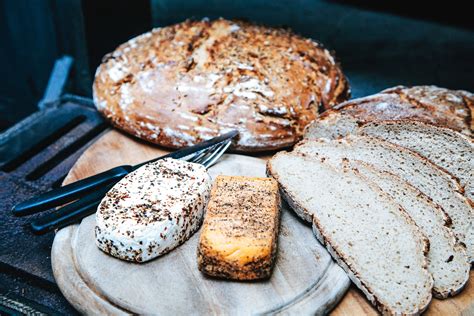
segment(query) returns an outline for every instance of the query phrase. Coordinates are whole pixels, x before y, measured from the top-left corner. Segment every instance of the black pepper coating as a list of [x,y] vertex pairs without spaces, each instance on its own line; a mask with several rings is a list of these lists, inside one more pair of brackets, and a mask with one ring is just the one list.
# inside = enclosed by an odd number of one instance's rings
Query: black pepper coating
[[212,190],[198,248],[198,269],[209,276],[239,280],[251,280],[268,278],[271,274],[276,254],[280,211],[280,198],[277,184],[275,180],[267,178],[261,178],[226,176],[218,176]]
[[97,222],[95,232],[97,246],[106,253],[124,260],[139,262],[148,261],[173,249],[190,238],[201,225],[204,211],[210,191],[211,181],[203,166],[173,159],[164,159],[144,166],[120,180],[106,195],[99,205],[96,216]]

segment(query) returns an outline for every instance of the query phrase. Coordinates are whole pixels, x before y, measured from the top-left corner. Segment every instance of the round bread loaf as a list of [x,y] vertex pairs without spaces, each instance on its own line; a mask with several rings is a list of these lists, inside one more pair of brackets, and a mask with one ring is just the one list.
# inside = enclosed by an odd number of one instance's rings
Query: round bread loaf
[[113,52],[105,56],[97,70],[93,87],[94,101],[99,111],[115,126],[135,136],[166,147],[177,148],[191,145],[216,136],[232,129],[238,129],[240,133],[233,149],[240,151],[257,151],[272,150],[293,145],[302,135],[305,126],[318,117],[318,108],[328,108],[347,99],[350,93],[347,81],[331,53],[315,41],[297,36],[289,31],[220,19],[213,21],[187,21],[171,26],[152,30],[121,45]]

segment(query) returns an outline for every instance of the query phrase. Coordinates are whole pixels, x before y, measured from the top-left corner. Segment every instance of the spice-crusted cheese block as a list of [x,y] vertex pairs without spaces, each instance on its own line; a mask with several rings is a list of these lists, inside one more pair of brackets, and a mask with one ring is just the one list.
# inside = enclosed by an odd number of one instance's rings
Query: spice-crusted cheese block
[[184,242],[200,227],[211,187],[211,180],[205,168],[201,165],[168,158],[147,164],[126,176],[121,180],[108,192],[99,205],[96,215],[96,245],[105,252],[120,259],[137,262],[144,262],[166,253]]
[[276,149],[293,145],[302,135],[305,126],[318,117],[318,108],[328,108],[348,99],[349,93],[348,83],[333,55],[320,44],[313,40],[304,38],[286,30],[255,25],[243,22],[219,19],[214,21],[187,21],[174,25],[156,29],[132,39],[121,45],[113,53],[106,55],[97,70],[93,87],[95,104],[100,112],[117,127],[142,139],[167,147],[177,148],[191,145],[233,129],[238,129],[240,137],[235,143],[235,149],[242,151],[259,151]]
[[472,137],[472,131],[474,124],[474,94],[461,90],[450,90],[434,86],[417,86],[411,87],[397,86],[366,97],[354,99],[337,105],[332,109],[326,111],[305,129],[305,138],[336,138],[345,136],[355,132],[359,125],[369,122],[374,122],[386,120],[394,120],[409,119],[451,128],[464,134]]
[[207,275],[238,280],[250,280],[266,278],[270,276],[276,254],[280,212],[280,200],[277,181],[269,178],[257,178],[237,176],[218,176],[211,191],[211,195],[202,229],[198,249],[198,269]]
[[266,171],[278,181],[283,197],[298,214],[308,214],[313,224],[313,230],[317,238],[329,251],[332,256],[345,271],[354,283],[382,313],[396,315],[416,315],[424,310],[430,302],[433,280],[426,267],[426,255],[429,245],[428,241],[404,210],[376,186],[360,178],[357,171],[349,168],[334,168],[322,159],[311,157],[305,157],[295,152],[279,152],[268,163]]

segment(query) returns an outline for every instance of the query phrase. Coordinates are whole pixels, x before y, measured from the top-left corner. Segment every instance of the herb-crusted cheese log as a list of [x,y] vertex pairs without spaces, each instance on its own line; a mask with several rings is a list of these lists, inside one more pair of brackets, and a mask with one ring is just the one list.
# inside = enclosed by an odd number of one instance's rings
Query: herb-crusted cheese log
[[250,280],[266,278],[270,276],[277,248],[277,236],[279,224],[280,200],[277,183],[274,179],[234,176],[218,176],[213,187],[205,218],[198,248],[198,264],[199,270],[206,274],[213,276],[239,280]]
[[137,262],[145,262],[166,253],[186,241],[200,226],[211,187],[211,180],[205,168],[201,165],[173,159],[164,159],[146,165],[129,174],[117,183],[106,195],[99,205],[96,215],[96,245],[105,252],[120,259]]

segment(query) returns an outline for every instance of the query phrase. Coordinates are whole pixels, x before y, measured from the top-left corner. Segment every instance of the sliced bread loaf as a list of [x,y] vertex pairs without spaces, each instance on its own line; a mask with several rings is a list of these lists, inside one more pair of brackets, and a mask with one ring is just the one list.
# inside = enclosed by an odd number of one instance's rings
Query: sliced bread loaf
[[430,302],[433,280],[426,268],[426,259],[425,255],[428,250],[428,242],[419,229],[399,205],[390,198],[379,188],[360,178],[356,170],[348,169],[336,169],[321,160],[304,157],[296,153],[285,153],[276,154],[267,165],[268,173],[278,181],[283,196],[298,214],[308,214],[312,219],[314,233],[321,243],[325,245],[333,257],[347,273],[351,279],[364,293],[371,302],[384,314],[413,315],[422,312]]
[[458,178],[465,191],[465,195],[472,200],[474,200],[474,145],[472,139],[451,129],[414,121],[403,120],[401,121],[394,121],[374,122],[363,125],[358,131],[361,134],[372,136],[386,140],[414,151],[425,157]]
[[428,271],[432,274],[434,281],[433,294],[439,298],[445,298],[457,294],[465,285],[469,278],[470,264],[468,261],[464,246],[457,244],[453,233],[449,227],[451,220],[441,207],[431,201],[431,199],[407,182],[392,173],[381,171],[363,162],[358,161],[349,163],[350,167],[357,169],[364,180],[373,182],[377,185],[393,199],[402,206],[429,240],[430,244],[430,250],[428,254]]
[[469,260],[473,263],[474,255],[474,215],[473,210],[467,199],[460,193],[461,189],[458,183],[452,176],[416,153],[397,145],[372,137],[351,135],[343,139],[335,140],[305,140],[295,147],[295,151],[306,155],[330,160],[338,164],[344,157],[353,160],[360,160],[373,165],[379,169],[396,174],[414,186],[429,197],[436,203],[440,205],[452,219],[452,229],[458,239],[466,245]]
[[357,128],[357,124],[387,120],[409,119],[451,128],[471,137],[473,136],[474,117],[472,114],[474,110],[474,94],[460,90],[450,90],[434,86],[419,86],[409,87],[397,86],[366,97],[354,99],[341,103],[326,111],[311,124],[306,127],[305,137],[314,138],[329,137],[333,138],[342,137],[350,133],[352,128]]

